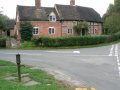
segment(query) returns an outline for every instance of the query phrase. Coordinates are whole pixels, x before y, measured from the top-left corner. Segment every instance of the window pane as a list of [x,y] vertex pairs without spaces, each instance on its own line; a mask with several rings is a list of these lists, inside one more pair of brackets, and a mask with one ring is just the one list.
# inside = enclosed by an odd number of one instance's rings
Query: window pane
[[49,21],[56,21],[56,16],[49,16]]
[[51,28],[49,28],[49,34],[51,34]]
[[52,21],[52,16],[49,16],[49,20]]
[[54,28],[52,28],[52,32],[54,35]]
[[49,34],[54,34],[55,32],[54,28],[52,27],[51,27],[48,29],[49,31],[48,30]]
[[33,34],[38,34],[38,29],[39,31],[38,27],[34,27],[33,30]]
[[72,33],[72,29],[68,29],[68,33]]

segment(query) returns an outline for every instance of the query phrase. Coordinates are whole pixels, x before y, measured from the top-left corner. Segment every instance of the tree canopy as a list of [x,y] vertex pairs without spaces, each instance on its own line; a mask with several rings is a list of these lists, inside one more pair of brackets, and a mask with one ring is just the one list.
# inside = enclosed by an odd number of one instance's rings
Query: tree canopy
[[4,30],[5,26],[5,21],[10,18],[8,18],[8,17],[0,12],[0,30]]
[[120,32],[120,0],[114,0],[114,4],[110,4],[107,11],[104,15],[103,17],[104,23],[104,27],[106,33],[107,30],[107,34],[113,34],[119,32]]

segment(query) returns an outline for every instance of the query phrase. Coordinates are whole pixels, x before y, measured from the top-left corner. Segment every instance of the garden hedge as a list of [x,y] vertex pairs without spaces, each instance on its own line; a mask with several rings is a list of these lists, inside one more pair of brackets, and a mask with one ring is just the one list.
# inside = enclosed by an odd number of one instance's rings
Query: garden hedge
[[69,46],[79,46],[90,45],[94,45],[102,43],[106,43],[116,41],[120,39],[120,32],[117,33],[113,35],[103,35],[89,36],[77,36],[63,37],[56,38],[44,37],[40,37],[39,39],[35,39],[33,40],[35,45],[38,46],[53,47]]
[[0,38],[0,48],[5,48],[6,46],[6,39],[4,38]]

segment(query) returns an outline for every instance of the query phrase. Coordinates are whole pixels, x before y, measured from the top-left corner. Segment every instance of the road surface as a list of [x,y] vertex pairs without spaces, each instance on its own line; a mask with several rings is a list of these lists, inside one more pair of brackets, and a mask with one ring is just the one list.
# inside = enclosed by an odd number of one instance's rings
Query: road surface
[[112,45],[106,46],[91,48],[72,49],[50,50],[0,50],[0,59],[2,60],[6,60],[10,61],[15,62],[15,55],[19,53],[20,55],[21,53],[22,63],[23,64],[25,64],[34,66],[45,70],[51,72],[51,74],[55,74],[57,76],[55,77],[68,82],[69,82],[77,87],[93,87],[97,89],[98,90],[120,90],[120,44],[116,44]]

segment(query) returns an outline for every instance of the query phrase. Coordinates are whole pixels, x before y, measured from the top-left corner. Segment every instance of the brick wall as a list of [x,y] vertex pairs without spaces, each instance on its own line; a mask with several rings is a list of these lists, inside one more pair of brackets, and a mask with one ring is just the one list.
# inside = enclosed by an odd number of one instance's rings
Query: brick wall
[[[34,26],[32,27],[38,27],[39,29],[38,33],[40,33],[38,35],[34,35],[34,37],[36,36],[39,37],[37,36],[41,37],[43,36],[50,37],[61,37],[61,23],[56,21],[56,22],[42,21],[33,21],[30,23]],[[49,34],[48,30],[49,28],[50,27],[54,27],[55,29],[55,33],[53,34]]]

